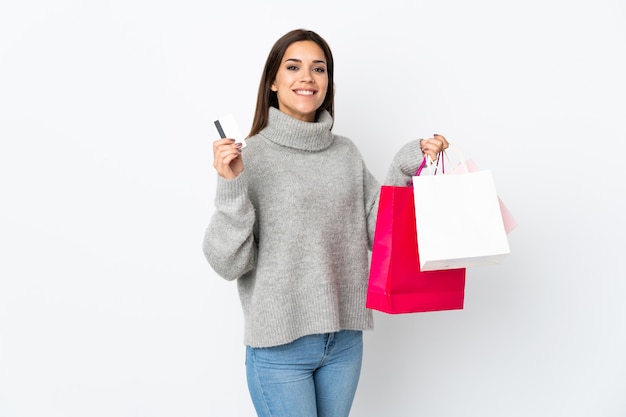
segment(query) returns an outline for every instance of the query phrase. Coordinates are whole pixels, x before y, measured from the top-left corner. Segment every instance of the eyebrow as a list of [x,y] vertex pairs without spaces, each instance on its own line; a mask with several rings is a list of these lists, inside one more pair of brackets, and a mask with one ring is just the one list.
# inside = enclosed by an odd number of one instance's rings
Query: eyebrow
[[[302,61],[302,60],[295,58],[289,58],[284,61],[286,62],[296,62],[301,63]],[[319,64],[320,63],[325,64],[327,63],[323,60],[313,60],[313,63]]]

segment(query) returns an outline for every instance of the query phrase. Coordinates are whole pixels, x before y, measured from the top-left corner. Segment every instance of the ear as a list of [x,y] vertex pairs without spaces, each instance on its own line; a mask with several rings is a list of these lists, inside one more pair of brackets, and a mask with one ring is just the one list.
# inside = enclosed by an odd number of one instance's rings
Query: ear
[[275,85],[275,83],[274,81],[271,85],[271,91],[276,92],[277,92],[278,89],[277,88]]

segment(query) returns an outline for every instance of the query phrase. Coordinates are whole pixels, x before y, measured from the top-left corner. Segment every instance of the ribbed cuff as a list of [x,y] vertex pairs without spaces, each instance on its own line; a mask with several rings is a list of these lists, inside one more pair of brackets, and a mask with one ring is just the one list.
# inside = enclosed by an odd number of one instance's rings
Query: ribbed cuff
[[214,199],[216,208],[222,209],[226,207],[242,207],[248,199],[248,181],[245,171],[233,179],[226,179],[218,175],[217,178],[215,200]]
[[421,151],[419,140],[414,140],[404,145],[398,152],[394,158],[395,165],[397,166],[404,175],[413,176],[419,167],[423,159],[423,155]]
[[396,154],[388,171],[385,183],[386,185],[399,186],[407,186],[411,181],[423,159],[423,155],[420,147],[419,140],[413,140],[404,145]]

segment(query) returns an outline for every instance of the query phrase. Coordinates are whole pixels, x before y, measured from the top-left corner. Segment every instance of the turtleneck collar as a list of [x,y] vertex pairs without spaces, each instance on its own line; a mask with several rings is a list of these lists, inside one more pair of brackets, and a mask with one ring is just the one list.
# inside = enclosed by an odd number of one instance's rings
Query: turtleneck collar
[[332,126],[332,118],[327,111],[321,112],[316,122],[305,122],[295,118],[281,111],[274,107],[270,107],[268,125],[258,134],[277,144],[296,149],[308,151],[320,151],[329,147],[333,141],[333,135],[330,130]]

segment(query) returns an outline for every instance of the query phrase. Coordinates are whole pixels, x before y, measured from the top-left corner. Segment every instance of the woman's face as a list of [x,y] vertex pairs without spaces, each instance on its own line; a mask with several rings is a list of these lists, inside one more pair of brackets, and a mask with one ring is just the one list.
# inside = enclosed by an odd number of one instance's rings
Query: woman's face
[[299,41],[290,45],[285,52],[274,81],[271,86],[271,90],[277,93],[279,110],[303,121],[311,122],[315,121],[316,110],[320,107],[326,96],[328,85],[328,76],[326,64],[326,58],[321,48],[314,41]]

